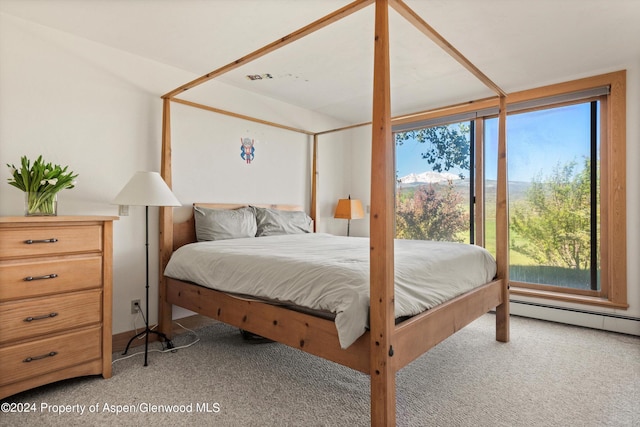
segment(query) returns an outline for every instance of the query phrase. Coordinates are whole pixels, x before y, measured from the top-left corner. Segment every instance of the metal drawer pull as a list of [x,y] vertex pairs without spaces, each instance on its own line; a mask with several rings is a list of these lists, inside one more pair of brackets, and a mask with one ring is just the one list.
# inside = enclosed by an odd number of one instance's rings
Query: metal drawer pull
[[41,280],[46,279],[52,279],[58,277],[58,275],[54,273],[52,273],[52,274],[34,277],[32,276],[25,277],[24,280],[25,281]]
[[42,320],[44,319],[56,317],[58,314],[59,313],[53,312],[52,313],[45,315],[38,316],[34,317],[28,317],[24,319],[24,322],[30,322],[36,320]]
[[50,238],[52,239],[34,240],[29,239],[24,241],[24,243],[28,244],[41,243],[54,243],[58,241],[58,239],[56,238]]
[[33,361],[43,359],[48,357],[52,357],[58,354],[57,352],[52,352],[39,356],[31,357],[29,357],[23,360],[24,363],[28,363]]

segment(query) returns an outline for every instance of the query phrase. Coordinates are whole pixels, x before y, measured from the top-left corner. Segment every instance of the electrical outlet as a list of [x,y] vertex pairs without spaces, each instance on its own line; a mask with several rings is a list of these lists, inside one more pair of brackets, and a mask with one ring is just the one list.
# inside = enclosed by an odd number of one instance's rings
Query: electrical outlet
[[131,301],[131,314],[136,314],[139,312],[140,308],[140,300],[138,299],[136,299]]

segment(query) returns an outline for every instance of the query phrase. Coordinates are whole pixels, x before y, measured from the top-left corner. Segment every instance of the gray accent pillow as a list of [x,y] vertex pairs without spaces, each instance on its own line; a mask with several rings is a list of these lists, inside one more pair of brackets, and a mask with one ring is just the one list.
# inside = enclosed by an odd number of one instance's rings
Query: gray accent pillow
[[252,207],[255,213],[257,224],[257,230],[256,237],[287,234],[299,234],[312,232],[312,220],[304,211],[288,211],[264,208],[256,207]]
[[213,209],[198,207],[194,207],[195,228],[197,241],[210,241],[252,237],[256,236],[257,227],[255,214],[253,209],[249,207],[245,207],[233,210],[217,209]]

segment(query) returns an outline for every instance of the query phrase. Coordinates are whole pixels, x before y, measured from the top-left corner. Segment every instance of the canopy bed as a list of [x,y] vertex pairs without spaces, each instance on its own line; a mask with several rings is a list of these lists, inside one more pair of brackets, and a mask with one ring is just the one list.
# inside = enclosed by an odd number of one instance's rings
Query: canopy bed
[[[312,196],[309,211],[311,219],[316,220],[316,161],[319,136],[331,132],[338,132],[351,127],[318,132],[311,132],[261,120],[180,99],[177,95],[297,40],[370,5],[375,4],[375,24],[373,96],[372,133],[370,236],[368,240],[368,329],[346,345],[342,345],[334,319],[252,298],[247,298],[195,284],[195,280],[164,276],[165,270],[175,251],[196,240],[195,221],[193,217],[187,221],[174,224],[172,208],[160,208],[160,263],[161,273],[159,315],[160,331],[171,336],[172,305],[177,305],[273,340],[347,366],[371,376],[371,425],[395,425],[395,375],[398,370],[480,316],[495,308],[496,314],[496,339],[506,343],[509,339],[506,161],[506,94],[453,47],[404,3],[399,0],[358,0],[250,54],[179,87],[163,96],[163,135],[161,173],[168,186],[172,185],[170,105],[174,102],[261,123],[313,136]],[[498,178],[496,225],[496,273],[484,282],[417,314],[397,319],[395,277],[396,247],[394,241],[394,193],[395,171],[390,96],[389,31],[389,6],[430,38],[483,83],[498,95],[489,102],[499,106]],[[196,206],[211,209],[244,209],[248,205],[236,205],[203,203]],[[300,210],[297,206],[266,205],[257,208],[291,211]]]

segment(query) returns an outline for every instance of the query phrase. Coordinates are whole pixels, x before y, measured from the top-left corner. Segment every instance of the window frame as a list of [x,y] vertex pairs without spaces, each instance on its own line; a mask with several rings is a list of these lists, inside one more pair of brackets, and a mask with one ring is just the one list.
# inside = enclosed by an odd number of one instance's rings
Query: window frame
[[[430,123],[424,126],[420,125],[405,127],[405,130],[392,130],[392,138],[397,151],[396,134],[409,131],[417,131],[425,128],[432,127],[455,125],[462,123],[469,123],[469,137],[470,141],[469,154],[470,165],[469,170],[469,186],[470,198],[469,205],[470,213],[468,235],[471,244],[479,245],[484,247],[484,240],[480,241],[477,240],[478,236],[483,238],[484,222],[481,225],[482,230],[478,231],[476,221],[483,218],[483,216],[478,216],[477,210],[480,205],[484,210],[484,204],[478,204],[476,195],[478,192],[483,193],[484,184],[484,176],[480,181],[477,176],[478,170],[475,158],[477,149],[483,146],[477,143],[476,137],[482,139],[483,136],[478,134],[476,122],[479,118],[463,117],[446,117],[438,119],[436,123]],[[398,195],[396,185],[396,202]],[[397,152],[395,161],[397,166]]]
[[[606,294],[603,290],[602,285],[600,290],[594,289],[578,289],[565,286],[514,280],[510,280],[510,284],[517,290],[521,288],[542,291],[559,292],[569,294],[581,295],[589,297],[606,298]],[[565,102],[553,102],[532,108],[522,109],[510,114],[525,114],[531,112],[554,109],[579,104],[589,104],[590,114],[592,114],[593,102],[601,102],[600,106],[607,99],[607,95],[598,95]],[[600,114],[597,118],[599,125],[606,123],[606,112],[600,107]],[[596,247],[600,242],[600,235],[596,230]],[[590,141],[590,151],[593,153],[595,141]],[[606,136],[601,129],[599,133],[601,141]],[[591,267],[590,272],[591,281],[594,279],[593,275],[595,270]],[[599,186],[592,182],[591,189]],[[602,197],[602,190],[598,196],[598,198]],[[591,158],[598,158],[597,154]],[[596,229],[601,228],[596,225]],[[589,231],[592,235],[594,231]],[[600,153],[600,149],[596,154]],[[600,207],[602,212],[602,204]],[[589,285],[593,286],[593,282]]]
[[[610,94],[600,96],[600,189],[600,291],[577,293],[565,287],[525,284],[510,280],[510,294],[622,309],[628,309],[627,294],[626,191],[626,70],[614,72],[512,93],[506,97],[507,106],[524,102],[543,101],[547,98],[555,97],[607,86]],[[476,245],[485,245],[484,221],[485,204],[484,183],[484,119],[495,115],[487,112],[498,107],[498,99],[490,98],[410,115],[393,120],[393,126],[407,127],[412,123],[441,119],[461,114],[476,113],[475,124],[475,174],[476,183],[475,236]],[[547,105],[561,106],[551,102]]]
[[578,294],[567,289],[541,285],[533,287],[523,287],[517,282],[510,282],[510,292],[513,294],[624,309],[628,308],[627,298],[626,215],[626,70],[582,79],[517,93],[508,97],[508,102],[517,102],[560,95],[609,85],[609,95],[601,97],[600,130],[600,246],[601,266],[601,290],[590,295]]

